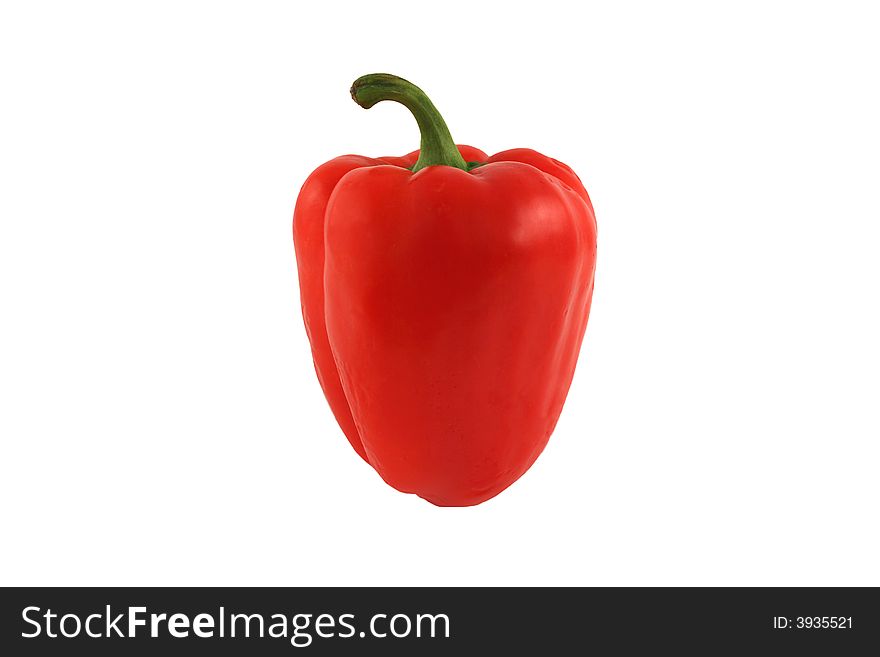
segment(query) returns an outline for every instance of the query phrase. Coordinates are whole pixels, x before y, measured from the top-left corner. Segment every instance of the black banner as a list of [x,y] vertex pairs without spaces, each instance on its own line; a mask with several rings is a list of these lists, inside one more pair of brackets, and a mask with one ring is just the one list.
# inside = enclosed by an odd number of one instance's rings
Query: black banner
[[871,588],[675,588],[671,589],[497,588],[493,589],[427,588],[8,588],[2,590],[0,655],[123,655],[140,654],[183,655],[214,654],[281,655],[471,655],[484,650],[491,654],[587,654],[595,650],[617,654],[644,654],[646,646],[664,654],[713,654],[735,650],[745,654],[865,654],[880,647],[880,595]]

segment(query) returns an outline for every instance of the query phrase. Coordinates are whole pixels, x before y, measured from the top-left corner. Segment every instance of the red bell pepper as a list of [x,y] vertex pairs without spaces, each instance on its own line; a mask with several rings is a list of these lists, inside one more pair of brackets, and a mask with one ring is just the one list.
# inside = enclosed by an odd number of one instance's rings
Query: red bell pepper
[[517,480],[539,456],[556,424],[569,388],[588,318],[592,298],[596,251],[596,224],[590,198],[570,167],[529,149],[512,149],[489,157],[477,148],[455,145],[443,119],[426,95],[411,83],[392,75],[374,74],[357,79],[350,93],[364,109],[384,100],[398,101],[412,111],[421,132],[421,149],[402,157],[341,156],[317,168],[305,182],[295,205],[293,228],[303,314],[319,381],[339,424],[356,451],[392,486],[442,506],[472,506],[493,497]]

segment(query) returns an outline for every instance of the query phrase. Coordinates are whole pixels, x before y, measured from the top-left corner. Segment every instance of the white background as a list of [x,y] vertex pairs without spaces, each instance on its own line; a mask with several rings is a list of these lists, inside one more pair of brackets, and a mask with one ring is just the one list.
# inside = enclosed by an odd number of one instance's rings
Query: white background
[[[880,152],[877,15],[870,3],[637,3],[471,2],[285,2],[19,3],[0,12],[0,507],[0,584],[231,585],[432,584],[739,585],[880,585],[878,512],[880,207]],[[402,107],[385,103],[365,113],[347,95],[354,77],[377,71],[397,73],[424,87],[444,114],[456,139],[491,152],[525,145],[567,162],[579,173],[593,197],[599,225],[599,258],[593,311],[573,387],[556,432],[536,465],[508,491],[477,508],[443,509],[394,491],[355,455],[335,424],[315,378],[300,314],[290,224],[296,193],[311,169],[340,153],[402,154],[418,146],[417,127]]]

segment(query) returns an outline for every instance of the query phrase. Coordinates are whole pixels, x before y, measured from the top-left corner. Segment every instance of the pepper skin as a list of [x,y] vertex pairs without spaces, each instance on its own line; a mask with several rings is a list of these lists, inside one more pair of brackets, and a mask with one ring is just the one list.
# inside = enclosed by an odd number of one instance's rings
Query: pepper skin
[[366,109],[383,100],[399,101],[412,111],[421,131],[421,149],[401,158],[339,157],[319,167],[304,184],[296,204],[293,227],[303,314],[318,377],[333,412],[353,447],[390,485],[440,506],[476,505],[502,492],[527,470],[543,450],[557,422],[572,379],[591,304],[596,256],[596,223],[589,196],[577,176],[566,165],[528,149],[512,149],[490,157],[469,146],[456,147],[442,118],[421,90],[398,77],[376,73],[359,79],[352,88],[353,99]]

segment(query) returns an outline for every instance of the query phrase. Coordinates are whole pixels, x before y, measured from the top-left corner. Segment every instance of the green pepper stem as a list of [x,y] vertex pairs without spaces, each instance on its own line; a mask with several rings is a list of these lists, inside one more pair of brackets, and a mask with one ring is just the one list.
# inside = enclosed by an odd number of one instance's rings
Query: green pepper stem
[[370,108],[378,102],[389,100],[401,103],[412,113],[417,123],[421,134],[420,155],[411,171],[416,172],[426,167],[438,165],[452,166],[467,171],[469,166],[459,152],[444,120],[434,105],[422,90],[406,80],[390,74],[370,74],[358,78],[351,87],[351,96],[357,104],[366,109]]

